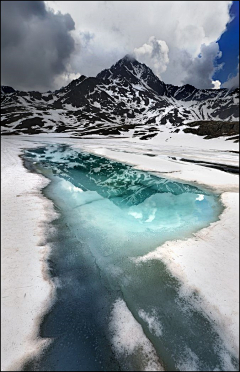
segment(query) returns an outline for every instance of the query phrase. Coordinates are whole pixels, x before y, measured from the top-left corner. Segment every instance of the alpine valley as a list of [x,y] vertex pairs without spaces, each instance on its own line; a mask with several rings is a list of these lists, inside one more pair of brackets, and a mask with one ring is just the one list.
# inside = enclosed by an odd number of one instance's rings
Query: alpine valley
[[223,89],[198,89],[191,85],[184,85],[180,87],[164,83],[146,65],[139,62],[127,54],[109,69],[104,70],[95,77],[87,77],[83,75],[66,86],[53,92],[42,93],[34,91],[29,92],[19,91],[7,86],[1,86],[1,101],[2,113],[1,122],[2,134],[28,134],[51,133],[64,133],[74,137],[98,136],[111,137],[136,137],[140,139],[149,139],[167,129],[170,133],[186,132],[202,136],[207,139],[225,136],[227,140],[238,141],[239,127],[239,88],[233,90]]

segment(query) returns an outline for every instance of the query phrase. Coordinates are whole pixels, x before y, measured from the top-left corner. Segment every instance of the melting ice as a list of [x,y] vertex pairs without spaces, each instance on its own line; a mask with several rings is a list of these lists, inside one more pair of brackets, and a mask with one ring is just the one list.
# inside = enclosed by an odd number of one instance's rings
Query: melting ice
[[[198,230],[217,220],[222,208],[218,196],[194,186],[158,177],[135,169],[130,166],[87,153],[75,150],[65,145],[53,145],[25,151],[24,157],[26,165],[46,176],[52,181],[44,192],[46,196],[52,199],[62,216],[58,222],[58,234],[51,257],[52,275],[57,277],[60,284],[58,291],[56,303],[47,316],[42,325],[42,337],[49,335],[57,338],[41,358],[36,367],[30,368],[48,368],[54,364],[54,370],[69,370],[130,370],[180,370],[188,370],[188,365],[194,366],[195,370],[237,370],[237,361],[221,340],[210,320],[192,305],[179,296],[180,284],[170,274],[161,261],[146,262],[139,266],[132,259],[148,253],[168,240],[185,239]],[[58,332],[60,321],[65,325]],[[126,340],[126,334],[133,339]],[[131,332],[126,331],[130,326]]]

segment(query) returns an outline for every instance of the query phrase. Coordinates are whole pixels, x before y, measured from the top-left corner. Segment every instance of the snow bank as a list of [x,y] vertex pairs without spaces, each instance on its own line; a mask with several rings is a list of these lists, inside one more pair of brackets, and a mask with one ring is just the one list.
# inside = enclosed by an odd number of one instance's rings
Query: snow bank
[[[2,194],[1,203],[2,231],[1,268],[2,318],[2,342],[1,346],[2,358],[1,370],[16,370],[16,362],[20,363],[27,356],[46,346],[46,341],[37,338],[39,317],[49,304],[49,300],[53,294],[53,288],[46,274],[45,261],[49,251],[49,247],[44,242],[45,223],[49,222],[56,217],[51,203],[41,195],[40,190],[49,182],[42,177],[27,171],[23,166],[19,155],[24,142],[16,139],[2,138],[1,162],[2,168]],[[27,146],[35,146],[28,142]]]

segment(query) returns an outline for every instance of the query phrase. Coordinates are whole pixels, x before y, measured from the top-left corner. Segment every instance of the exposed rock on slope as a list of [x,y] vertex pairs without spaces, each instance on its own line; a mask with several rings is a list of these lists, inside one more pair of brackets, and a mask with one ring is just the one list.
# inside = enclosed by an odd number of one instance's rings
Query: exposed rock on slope
[[[215,90],[210,89],[200,90],[190,85],[179,87],[167,84],[159,80],[149,68],[127,55],[110,68],[99,73],[96,78],[82,76],[59,90],[45,93],[16,91],[10,87],[3,86],[1,90],[2,110],[2,134],[68,133],[75,136],[80,136],[94,134],[121,136],[136,136],[142,138],[151,138],[160,132],[164,126],[170,131],[183,131],[187,123],[199,121],[224,121],[224,132],[218,129],[215,135],[229,135],[233,128],[226,123],[239,121],[239,88],[233,91],[225,89]],[[192,133],[201,134],[190,124]],[[236,132],[238,124],[234,125]]]
[[187,124],[188,126],[189,127],[182,130],[186,133],[191,133],[203,136],[207,139],[215,138],[221,136],[234,136],[234,142],[238,142],[239,141],[238,137],[239,133],[239,122],[235,121],[231,122],[215,121],[195,121],[197,122],[192,122]]

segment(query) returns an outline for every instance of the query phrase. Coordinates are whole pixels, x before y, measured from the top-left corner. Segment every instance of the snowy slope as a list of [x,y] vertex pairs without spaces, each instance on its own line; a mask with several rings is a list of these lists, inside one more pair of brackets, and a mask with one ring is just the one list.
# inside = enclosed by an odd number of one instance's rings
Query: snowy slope
[[2,114],[2,134],[67,133],[74,136],[101,135],[136,137],[146,139],[153,137],[161,132],[167,123],[170,132],[178,132],[187,128],[186,123],[205,120],[231,122],[239,121],[239,89],[232,91],[226,89],[214,90],[209,89],[200,90],[190,85],[185,85],[181,87],[165,84],[144,64],[140,63],[131,57],[127,55],[110,68],[99,73],[96,78],[83,76],[73,81],[67,86],[57,91],[44,93],[15,91],[12,87],[1,86]]

